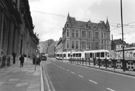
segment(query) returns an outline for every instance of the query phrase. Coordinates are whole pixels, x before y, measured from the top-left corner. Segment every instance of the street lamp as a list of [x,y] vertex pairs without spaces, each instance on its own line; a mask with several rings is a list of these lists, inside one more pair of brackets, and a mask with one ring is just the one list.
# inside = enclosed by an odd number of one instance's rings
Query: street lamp
[[123,57],[122,64],[123,62],[123,71],[125,71],[125,63],[124,50],[124,40],[123,27],[123,18],[122,5],[122,0],[120,0],[120,4],[121,12],[121,22],[122,34],[122,45]]

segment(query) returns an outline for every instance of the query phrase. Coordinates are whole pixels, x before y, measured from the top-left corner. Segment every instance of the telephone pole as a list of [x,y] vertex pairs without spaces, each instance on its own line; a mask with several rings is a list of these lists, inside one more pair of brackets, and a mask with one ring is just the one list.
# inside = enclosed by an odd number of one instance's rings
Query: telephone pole
[[125,63],[124,50],[124,40],[123,27],[123,13],[122,4],[122,0],[120,0],[120,4],[121,16],[121,23],[122,35],[122,45],[123,57],[122,64],[123,62],[123,71],[125,71]]

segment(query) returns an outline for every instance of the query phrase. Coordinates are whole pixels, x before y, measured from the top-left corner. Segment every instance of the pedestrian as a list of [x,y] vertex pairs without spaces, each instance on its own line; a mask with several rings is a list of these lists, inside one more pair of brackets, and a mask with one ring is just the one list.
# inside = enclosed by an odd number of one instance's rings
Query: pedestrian
[[24,56],[22,54],[19,59],[20,61],[20,67],[23,67],[24,60]]
[[41,60],[39,56],[38,61],[38,65],[40,65]]
[[101,65],[101,60],[99,56],[98,62],[99,64],[99,69]]

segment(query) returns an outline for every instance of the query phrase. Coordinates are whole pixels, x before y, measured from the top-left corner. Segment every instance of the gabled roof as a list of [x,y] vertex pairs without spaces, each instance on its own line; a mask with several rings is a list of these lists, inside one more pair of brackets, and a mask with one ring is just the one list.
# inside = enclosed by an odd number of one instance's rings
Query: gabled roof
[[[116,39],[114,40],[113,40],[116,45],[118,45],[123,44],[123,43],[122,39]],[[124,43],[125,44],[126,44],[125,40]]]
[[[76,27],[86,28],[87,26],[91,26],[90,27],[95,29],[95,28],[103,26],[102,27],[104,26],[106,29],[106,23],[105,25],[104,21],[100,21],[100,23],[94,23],[90,21],[90,20],[86,22],[82,21],[78,21],[74,18],[76,17],[70,17],[70,15],[68,13],[67,22],[68,23],[72,26],[78,26]],[[108,18],[107,20],[107,24],[109,25]]]
[[87,23],[87,22],[80,21],[76,21],[76,26],[81,27],[86,27]]

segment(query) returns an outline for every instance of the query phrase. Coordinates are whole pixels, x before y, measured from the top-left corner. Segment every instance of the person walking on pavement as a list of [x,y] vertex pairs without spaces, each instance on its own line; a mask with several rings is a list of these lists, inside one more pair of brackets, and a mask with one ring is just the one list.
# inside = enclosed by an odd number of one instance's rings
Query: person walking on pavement
[[39,66],[41,62],[41,58],[39,56],[38,60],[38,64]]
[[24,59],[23,55],[21,55],[20,59],[19,57],[20,63],[20,67],[23,67]]

